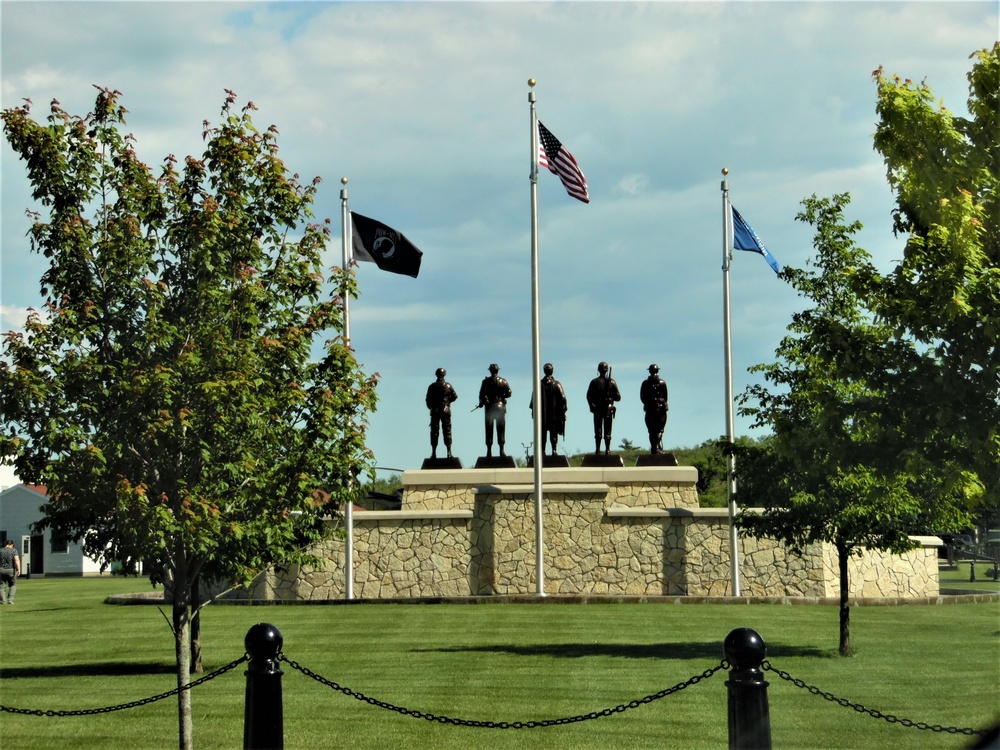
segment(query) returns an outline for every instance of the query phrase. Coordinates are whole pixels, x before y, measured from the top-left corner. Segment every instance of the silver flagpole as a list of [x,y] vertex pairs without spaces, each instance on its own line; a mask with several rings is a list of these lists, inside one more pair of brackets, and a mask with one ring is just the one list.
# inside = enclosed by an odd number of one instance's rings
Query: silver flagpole
[[[732,214],[728,193],[729,189],[728,182],[725,178],[728,173],[728,168],[723,168],[721,187],[723,195],[723,240],[724,344],[726,419],[727,437],[730,444],[734,442],[734,424],[732,370],[732,356],[730,314],[730,284],[729,271],[732,258],[731,247],[732,232],[731,228]],[[741,596],[739,569],[738,542],[735,520],[736,515],[734,470],[735,466],[735,457],[730,453],[727,458],[727,485],[729,532],[729,543],[731,566],[732,596]]]
[[[346,505],[345,512],[345,531],[346,535],[345,554],[345,599],[350,600],[354,599],[353,584],[353,502],[349,500]],[[351,223],[348,205],[348,192],[346,188],[349,179],[345,176],[341,180],[343,187],[340,193],[342,204],[342,237],[343,269],[345,273],[349,272],[351,260]],[[342,297],[343,315],[344,319],[343,328],[345,343],[350,344],[349,294],[345,291]]]
[[[352,249],[351,222],[348,204],[348,192],[346,186],[348,182],[347,176],[340,178],[343,186],[340,192],[340,196],[342,203],[342,245],[343,257],[342,266],[345,273],[350,270],[352,258]],[[345,293],[342,297],[342,303],[344,322],[344,337],[346,343],[350,344],[350,324],[349,295]]]
[[543,499],[542,488],[543,451],[542,434],[542,408],[539,384],[541,379],[539,283],[538,260],[537,196],[538,162],[538,134],[534,87],[536,82],[533,78],[528,80],[531,129],[531,146],[532,150],[530,180],[531,191],[531,254],[532,276],[532,314],[533,398],[534,491],[536,534],[536,595],[545,597],[544,582],[544,545],[542,503]]

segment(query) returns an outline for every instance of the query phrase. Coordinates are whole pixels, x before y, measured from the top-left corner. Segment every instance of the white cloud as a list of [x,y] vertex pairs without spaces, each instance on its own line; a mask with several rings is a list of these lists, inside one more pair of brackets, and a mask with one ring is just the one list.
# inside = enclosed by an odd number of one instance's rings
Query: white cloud
[[20,484],[20,480],[16,474],[13,467],[4,464],[0,464],[0,490]]
[[35,311],[30,308],[14,306],[4,304],[0,304],[0,331],[20,331],[24,329],[24,326],[30,314]]
[[442,305],[428,304],[409,304],[403,305],[372,307],[358,305],[358,310],[352,314],[352,322],[357,321],[367,323],[384,324],[405,322],[419,325],[443,320],[446,316],[446,310]]
[[648,183],[646,176],[642,174],[631,174],[623,177],[619,182],[618,186],[620,190],[630,196],[634,196],[644,191]]
[[[361,298],[352,305],[352,341],[366,367],[382,374],[380,410],[369,437],[380,463],[418,466],[427,444],[422,394],[436,367],[447,366],[462,397],[469,398],[492,360],[513,376],[517,400],[530,391],[529,77],[537,78],[537,114],[579,159],[594,198],[588,206],[568,198],[556,178],[544,171],[538,183],[543,352],[572,391],[569,447],[588,445],[585,407],[578,398],[598,359],[611,359],[630,390],[651,360],[660,360],[673,398],[666,441],[691,445],[724,432],[721,396],[721,167],[730,168],[731,197],[781,262],[800,265],[811,253],[811,229],[793,220],[805,195],[852,192],[851,212],[865,223],[862,244],[887,263],[899,249],[886,224],[892,200],[870,138],[875,122],[872,70],[878,66],[930,84],[954,112],[963,111],[970,52],[996,39],[997,7],[991,2],[639,3],[230,3],[81,3],[22,2],[3,4],[1,97],[6,108],[30,96],[40,117],[55,96],[69,112],[82,113],[93,103],[95,83],[121,89],[142,158],[155,165],[165,156],[200,152],[202,119],[217,121],[225,87],[258,104],[257,125],[277,124],[284,162],[294,171],[325,178],[315,210],[339,228],[339,177],[349,176],[350,207],[391,224],[425,251],[419,280],[360,268]],[[798,301],[759,257],[740,258],[733,280],[736,381],[747,366],[771,356]],[[23,209],[31,204],[22,166],[5,145],[2,155],[2,313],[37,305],[42,259],[27,252]],[[615,436],[642,439],[641,411],[625,403]],[[475,414],[456,439],[467,463],[482,449]],[[528,433],[526,406],[510,419],[511,436]],[[339,231],[328,258],[340,259]]]

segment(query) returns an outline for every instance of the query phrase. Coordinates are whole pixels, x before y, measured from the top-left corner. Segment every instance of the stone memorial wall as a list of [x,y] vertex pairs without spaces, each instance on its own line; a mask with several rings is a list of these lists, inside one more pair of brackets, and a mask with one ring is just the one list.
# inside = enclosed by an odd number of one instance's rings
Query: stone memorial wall
[[[726,596],[730,594],[729,525],[727,509],[699,508],[696,491],[697,471],[691,467],[545,469],[542,514],[545,593],[549,595],[646,596]],[[536,594],[536,532],[532,469],[474,469],[403,472],[403,509],[395,511],[353,511],[353,593],[355,598],[455,597]],[[836,552],[830,544],[816,544],[797,556],[775,540],[739,538],[741,595],[748,596],[830,597],[839,596]],[[936,538],[918,539],[923,545],[904,555],[868,552],[851,560],[852,597],[916,598],[938,596]],[[240,597],[269,600],[334,600],[346,597],[345,539],[333,537],[315,550],[324,565],[269,572]]]

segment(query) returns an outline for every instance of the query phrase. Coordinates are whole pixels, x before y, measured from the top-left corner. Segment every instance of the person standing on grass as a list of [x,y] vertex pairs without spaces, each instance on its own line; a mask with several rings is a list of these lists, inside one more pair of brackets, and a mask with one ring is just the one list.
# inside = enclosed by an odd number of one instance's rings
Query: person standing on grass
[[0,552],[0,604],[14,604],[17,578],[20,574],[20,560],[12,539],[8,539]]

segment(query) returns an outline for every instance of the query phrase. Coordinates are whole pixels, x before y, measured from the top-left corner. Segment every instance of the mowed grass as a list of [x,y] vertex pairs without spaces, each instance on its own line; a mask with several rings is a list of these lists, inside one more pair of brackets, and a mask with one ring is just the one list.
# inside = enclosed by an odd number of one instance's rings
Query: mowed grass
[[981,561],[975,562],[975,581],[970,581],[970,570],[973,566],[966,559],[953,568],[942,566],[939,571],[940,588],[956,592],[1000,592],[1000,582],[993,579],[994,564]]
[[[724,637],[735,627],[754,627],[766,640],[770,664],[818,688],[888,714],[932,725],[983,728],[1000,719],[1000,603],[858,607],[852,610],[854,658],[838,658],[836,606],[625,604],[570,604],[548,601],[535,604],[358,604],[327,606],[210,606],[204,612],[203,639],[206,667],[210,672],[242,655],[246,630],[257,622],[271,622],[283,632],[284,655],[330,680],[381,701],[432,714],[481,721],[535,721],[590,714],[653,694],[720,664]],[[149,589],[144,580],[104,578],[21,580],[16,605],[0,608],[0,705],[43,710],[81,710],[135,701],[173,689],[173,638],[156,606],[114,606],[101,603],[108,594]],[[432,722],[377,708],[330,689],[283,664],[285,747],[291,750],[318,748],[718,748],[727,746],[727,674],[723,671],[675,695],[610,716],[563,726],[515,730],[468,728]],[[831,703],[768,673],[774,748],[963,748],[972,738],[903,727]],[[2,713],[2,732],[19,748],[171,748],[177,745],[176,697],[123,711],[80,717],[39,717]],[[197,748],[232,748],[242,746],[245,667],[241,666],[193,690],[195,742]]]

